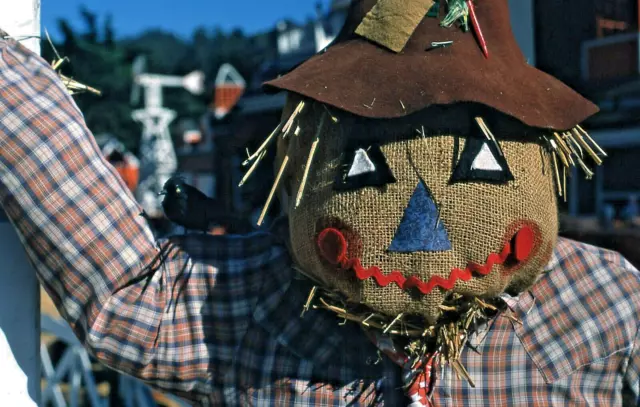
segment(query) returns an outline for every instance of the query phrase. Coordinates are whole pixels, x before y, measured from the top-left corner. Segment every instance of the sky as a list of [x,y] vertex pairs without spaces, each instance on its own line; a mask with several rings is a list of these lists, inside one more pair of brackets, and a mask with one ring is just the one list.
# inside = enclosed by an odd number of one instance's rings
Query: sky
[[[286,17],[298,21],[304,21],[307,17],[315,15],[315,0],[111,0],[41,0],[41,24],[56,38],[59,34],[57,23],[58,18],[67,18],[76,28],[83,28],[79,10],[83,5],[102,19],[109,13],[112,17],[117,37],[134,35],[151,28],[161,28],[187,38],[197,26],[213,27],[220,26],[226,31],[240,26],[246,33],[252,33],[272,28],[278,20]],[[330,0],[322,0],[324,7],[328,7]]]

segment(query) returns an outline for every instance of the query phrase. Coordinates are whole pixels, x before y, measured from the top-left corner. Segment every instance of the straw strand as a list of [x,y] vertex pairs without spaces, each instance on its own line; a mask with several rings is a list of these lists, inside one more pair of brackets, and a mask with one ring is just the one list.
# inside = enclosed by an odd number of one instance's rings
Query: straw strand
[[320,136],[324,127],[326,120],[327,115],[323,114],[321,118],[320,123],[317,130],[315,139],[312,145],[306,164],[303,176],[297,195],[295,205],[296,209],[299,206],[302,200],[310,169],[316,151],[320,140]]
[[271,190],[258,221],[256,225],[261,226],[267,213],[279,184],[283,174],[287,166],[289,159],[289,155],[285,156],[279,171],[277,175]]

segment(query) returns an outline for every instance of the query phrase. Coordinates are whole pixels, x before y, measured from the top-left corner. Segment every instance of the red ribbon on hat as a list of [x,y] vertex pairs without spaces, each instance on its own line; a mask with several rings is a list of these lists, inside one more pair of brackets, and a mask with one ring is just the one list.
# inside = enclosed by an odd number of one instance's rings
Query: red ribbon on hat
[[484,55],[488,60],[489,54],[486,41],[479,24],[478,18],[476,14],[475,7],[472,0],[467,0],[467,3],[469,11],[469,15],[472,25],[474,31],[477,37],[477,39]]

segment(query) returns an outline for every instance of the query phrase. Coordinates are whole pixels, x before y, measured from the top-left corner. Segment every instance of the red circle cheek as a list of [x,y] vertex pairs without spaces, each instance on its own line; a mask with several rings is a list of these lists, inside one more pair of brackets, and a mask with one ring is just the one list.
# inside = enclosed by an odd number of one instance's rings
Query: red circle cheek
[[530,255],[532,251],[534,246],[535,234],[533,230],[528,226],[524,226],[518,231],[514,237],[513,247],[514,253],[515,258],[519,261],[523,261],[527,259]]
[[340,230],[333,228],[326,228],[320,232],[317,239],[317,243],[320,253],[325,260],[334,265],[337,265],[346,260],[348,246],[346,238]]

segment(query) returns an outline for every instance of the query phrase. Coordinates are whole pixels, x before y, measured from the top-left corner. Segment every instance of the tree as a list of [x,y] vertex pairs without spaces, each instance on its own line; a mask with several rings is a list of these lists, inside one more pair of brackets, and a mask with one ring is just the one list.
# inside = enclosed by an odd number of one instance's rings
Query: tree
[[[180,118],[198,119],[205,111],[212,98],[213,84],[219,67],[224,63],[231,63],[248,80],[267,55],[255,46],[255,39],[246,36],[239,28],[227,33],[218,28],[197,27],[188,41],[166,31],[155,29],[130,38],[117,40],[111,16],[106,16],[100,25],[98,15],[85,8],[79,10],[84,24],[81,30],[77,30],[65,19],[59,20],[59,29],[64,34],[61,42],[54,44],[60,54],[69,58],[70,63],[62,67],[63,73],[81,82],[101,90],[103,95],[83,94],[76,96],[76,101],[83,112],[87,123],[94,134],[111,133],[119,139],[129,148],[137,152],[142,127],[131,119],[131,111],[139,106],[130,106],[130,95],[132,83],[131,65],[136,56],[143,54],[147,57],[147,71],[155,73],[173,75],[184,75],[194,70],[201,70],[205,73],[207,89],[204,95],[198,97],[177,89],[165,89],[165,105],[176,111]],[[52,61],[56,54],[46,40],[42,45],[44,59]]]
[[[99,30],[97,15],[83,8],[80,12],[86,29],[79,33],[64,19],[59,20],[59,27],[63,35],[62,41],[53,45],[60,55],[69,59],[69,63],[62,66],[62,73],[102,91],[101,97],[88,93],[74,96],[76,102],[84,114],[87,124],[94,134],[111,133],[125,143],[127,147],[136,150],[139,139],[139,126],[130,118],[129,96],[131,81],[131,62],[126,50],[114,41],[114,31],[111,18],[105,19],[103,26]],[[42,45],[42,53],[44,58],[51,61],[56,57],[54,50],[46,40]]]

